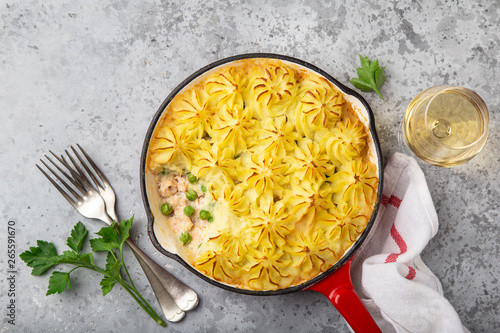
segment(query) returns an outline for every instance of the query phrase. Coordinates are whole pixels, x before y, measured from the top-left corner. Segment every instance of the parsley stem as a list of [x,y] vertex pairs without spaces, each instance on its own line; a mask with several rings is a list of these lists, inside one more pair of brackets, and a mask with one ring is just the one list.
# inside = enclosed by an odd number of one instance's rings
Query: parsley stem
[[135,285],[130,275],[125,263],[123,256],[123,242],[119,248],[118,247],[119,252],[119,256],[123,267],[130,283],[130,285],[122,279],[120,275],[120,281],[118,281],[134,298],[139,305],[158,323],[163,326],[165,326],[165,324],[161,318],[146,300],[142,296],[135,286]]
[[132,279],[130,275],[124,260],[123,257],[123,246],[120,246],[119,251],[120,257],[122,264],[123,267],[125,271],[129,281],[131,285],[134,289],[136,288]]
[[[121,280],[117,282],[136,300],[136,301],[143,309],[152,318],[160,325],[164,327],[166,324],[156,312],[154,309],[152,309],[148,302],[143,299],[143,298],[138,291],[134,288],[130,286],[124,281],[120,279]],[[138,295],[144,302],[144,303],[137,297]]]
[[138,297],[142,300],[143,304],[150,309],[150,311],[154,313],[158,318],[160,318],[158,314],[156,312],[151,306],[142,296],[137,290],[134,286],[133,290],[134,289]]
[[[135,293],[135,294],[147,308],[159,318],[160,318],[158,314],[156,312],[147,301],[143,298],[141,294],[136,288],[133,284],[132,281],[130,281],[132,285],[133,286],[130,285],[122,279],[122,282],[127,285],[128,288]],[[135,300],[138,302],[139,302],[137,299]]]
[[[159,324],[162,326],[166,326],[166,324],[151,306],[142,296],[133,284],[133,282],[130,277],[127,271],[128,278],[130,279],[131,286],[120,276],[115,278],[118,283],[125,289],[144,310],[151,317]],[[93,265],[91,266],[81,266],[75,267],[72,271],[77,268],[82,267],[87,268],[104,275],[109,276],[107,272],[97,266]],[[122,252],[120,254],[122,266],[126,266],[124,264]]]

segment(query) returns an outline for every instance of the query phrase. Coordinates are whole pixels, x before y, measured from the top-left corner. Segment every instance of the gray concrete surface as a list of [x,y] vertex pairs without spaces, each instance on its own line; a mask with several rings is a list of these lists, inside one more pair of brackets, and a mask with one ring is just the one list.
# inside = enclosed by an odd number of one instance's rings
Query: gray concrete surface
[[[146,232],[146,219],[139,190],[139,158],[144,136],[153,115],[167,94],[182,80],[199,68],[221,58],[248,52],[271,52],[293,56],[313,63],[347,85],[359,63],[358,54],[376,58],[386,67],[387,82],[381,89],[384,101],[372,93],[362,93],[374,111],[385,158],[398,149],[396,134],[400,120],[412,97],[431,85],[448,84],[465,86],[479,92],[491,110],[490,138],[481,154],[465,165],[450,169],[431,167],[424,169],[439,217],[439,232],[424,251],[422,258],[441,280],[445,295],[456,309],[464,325],[474,332],[500,332],[499,276],[500,242],[499,212],[500,182],[500,151],[499,146],[500,108],[500,3],[496,1],[198,1],[12,1],[0,0],[0,189],[1,244],[0,251],[0,332],[330,332],[348,332],[348,328],[336,310],[319,293],[305,292],[273,297],[245,296],[219,289],[197,278],[177,263],[162,256],[153,249]],[[197,309],[188,313],[183,321],[160,329],[120,287],[105,297],[100,296],[99,278],[90,272],[75,274],[72,291],[45,297],[48,276],[34,277],[18,258],[15,263],[16,326],[7,323],[8,304],[7,223],[15,221],[17,254],[34,245],[37,239],[51,240],[62,250],[71,227],[81,219],[92,233],[98,231],[100,224],[82,217],[52,188],[34,165],[50,149],[59,153],[75,142],[82,144],[107,174],[118,194],[118,213],[123,219],[135,215],[134,240],[159,263],[198,292],[201,300]],[[129,254],[131,270],[144,294],[158,308],[137,264]]]

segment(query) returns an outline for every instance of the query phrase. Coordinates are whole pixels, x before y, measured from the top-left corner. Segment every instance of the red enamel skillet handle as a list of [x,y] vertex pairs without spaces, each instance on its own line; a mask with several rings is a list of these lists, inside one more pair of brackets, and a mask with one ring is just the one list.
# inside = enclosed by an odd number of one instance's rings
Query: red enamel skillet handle
[[357,333],[365,333],[382,332],[373,319],[356,293],[353,287],[350,276],[351,259],[343,265],[334,273],[307,289],[320,292],[328,298],[351,327]]

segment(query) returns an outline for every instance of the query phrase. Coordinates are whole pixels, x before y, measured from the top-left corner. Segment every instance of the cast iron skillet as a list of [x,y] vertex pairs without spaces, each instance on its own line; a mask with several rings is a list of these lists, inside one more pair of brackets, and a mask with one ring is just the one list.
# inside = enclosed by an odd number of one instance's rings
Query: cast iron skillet
[[[350,276],[350,267],[353,256],[364,241],[371,229],[378,211],[382,192],[383,177],[382,156],[379,142],[376,132],[373,114],[367,102],[356,92],[348,88],[327,73],[313,65],[304,61],[287,56],[267,53],[254,53],[238,55],[219,60],[202,68],[191,75],[177,86],[162,103],[154,116],[146,134],[142,150],[140,169],[141,192],[148,219],[148,233],[153,244],[159,252],[179,262],[200,278],[218,287],[238,293],[253,295],[279,295],[304,290],[314,290],[322,293],[327,296],[353,329],[357,332],[378,332],[378,328],[354,290]],[[147,193],[146,170],[146,161],[149,144],[157,124],[163,112],[174,97],[191,82],[209,71],[231,62],[250,58],[270,58],[292,63],[313,71],[326,78],[345,94],[347,99],[359,109],[366,118],[373,144],[374,160],[378,169],[379,182],[375,207],[372,215],[365,229],[358,239],[337,263],[325,272],[301,284],[284,289],[269,291],[257,291],[238,288],[224,284],[210,278],[194,268],[179,255],[168,251],[160,245],[154,231],[154,218]]]

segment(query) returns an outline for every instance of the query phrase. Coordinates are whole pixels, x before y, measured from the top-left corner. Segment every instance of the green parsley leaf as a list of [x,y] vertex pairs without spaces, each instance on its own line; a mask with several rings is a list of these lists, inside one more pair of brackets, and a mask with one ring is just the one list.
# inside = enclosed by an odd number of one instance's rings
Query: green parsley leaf
[[121,278],[121,272],[120,270],[122,266],[122,262],[118,261],[115,256],[112,255],[109,251],[106,260],[106,273],[110,275],[104,276],[100,283],[103,296],[107,294],[112,290],[114,286]]
[[106,271],[110,271],[115,263],[116,263],[118,259],[110,252],[108,252],[108,254],[106,258],[106,265],[105,267]]
[[78,222],[75,226],[74,228],[71,232],[71,237],[67,237],[67,245],[77,253],[81,251],[83,244],[86,238],[88,233],[85,227],[82,222]]
[[54,244],[39,240],[37,243],[38,247],[31,247],[30,251],[26,251],[20,254],[20,258],[25,261],[28,266],[33,268],[31,275],[39,276],[52,267],[58,264],[64,263],[82,266],[89,266],[93,265],[93,257],[92,253],[86,253],[80,254],[73,251],[64,251],[62,255],[58,255]]
[[130,236],[129,232],[133,222],[133,217],[128,220],[122,220],[118,225],[118,232],[120,239],[120,246],[122,246],[129,237]]
[[30,250],[24,252],[20,254],[20,258],[30,267],[33,269],[31,274],[37,276],[42,274],[49,269],[59,263],[57,259],[57,251],[53,243],[51,243],[44,241],[38,240],[37,243],[38,247],[30,247]]
[[54,271],[49,279],[49,284],[46,296],[57,293],[61,293],[65,290],[67,289],[71,289],[71,285],[69,273]]
[[116,283],[116,280],[108,276],[104,276],[100,282],[101,289],[102,293],[103,296],[107,295],[113,288]]
[[383,73],[386,67],[380,68],[378,60],[375,60],[371,63],[367,56],[363,58],[360,54],[361,67],[356,68],[357,73],[359,77],[350,80],[351,83],[357,88],[364,92],[375,91],[382,100],[383,98],[378,89],[385,81],[385,77]]
[[120,243],[118,237],[118,235],[115,229],[115,222],[113,222],[112,225],[105,227],[101,228],[96,234],[102,236],[99,238],[91,239],[90,241],[91,247],[94,252],[106,251],[110,251],[114,249],[118,249],[120,247]]
[[107,269],[107,272],[111,278],[115,279],[116,281],[121,280],[121,271],[122,263],[121,261],[117,261]]
[[79,254],[72,251],[64,251],[63,254],[59,255],[53,259],[57,261],[57,263],[61,263],[72,264],[78,266],[83,266],[87,267],[93,265],[93,254],[91,253],[85,253]]

